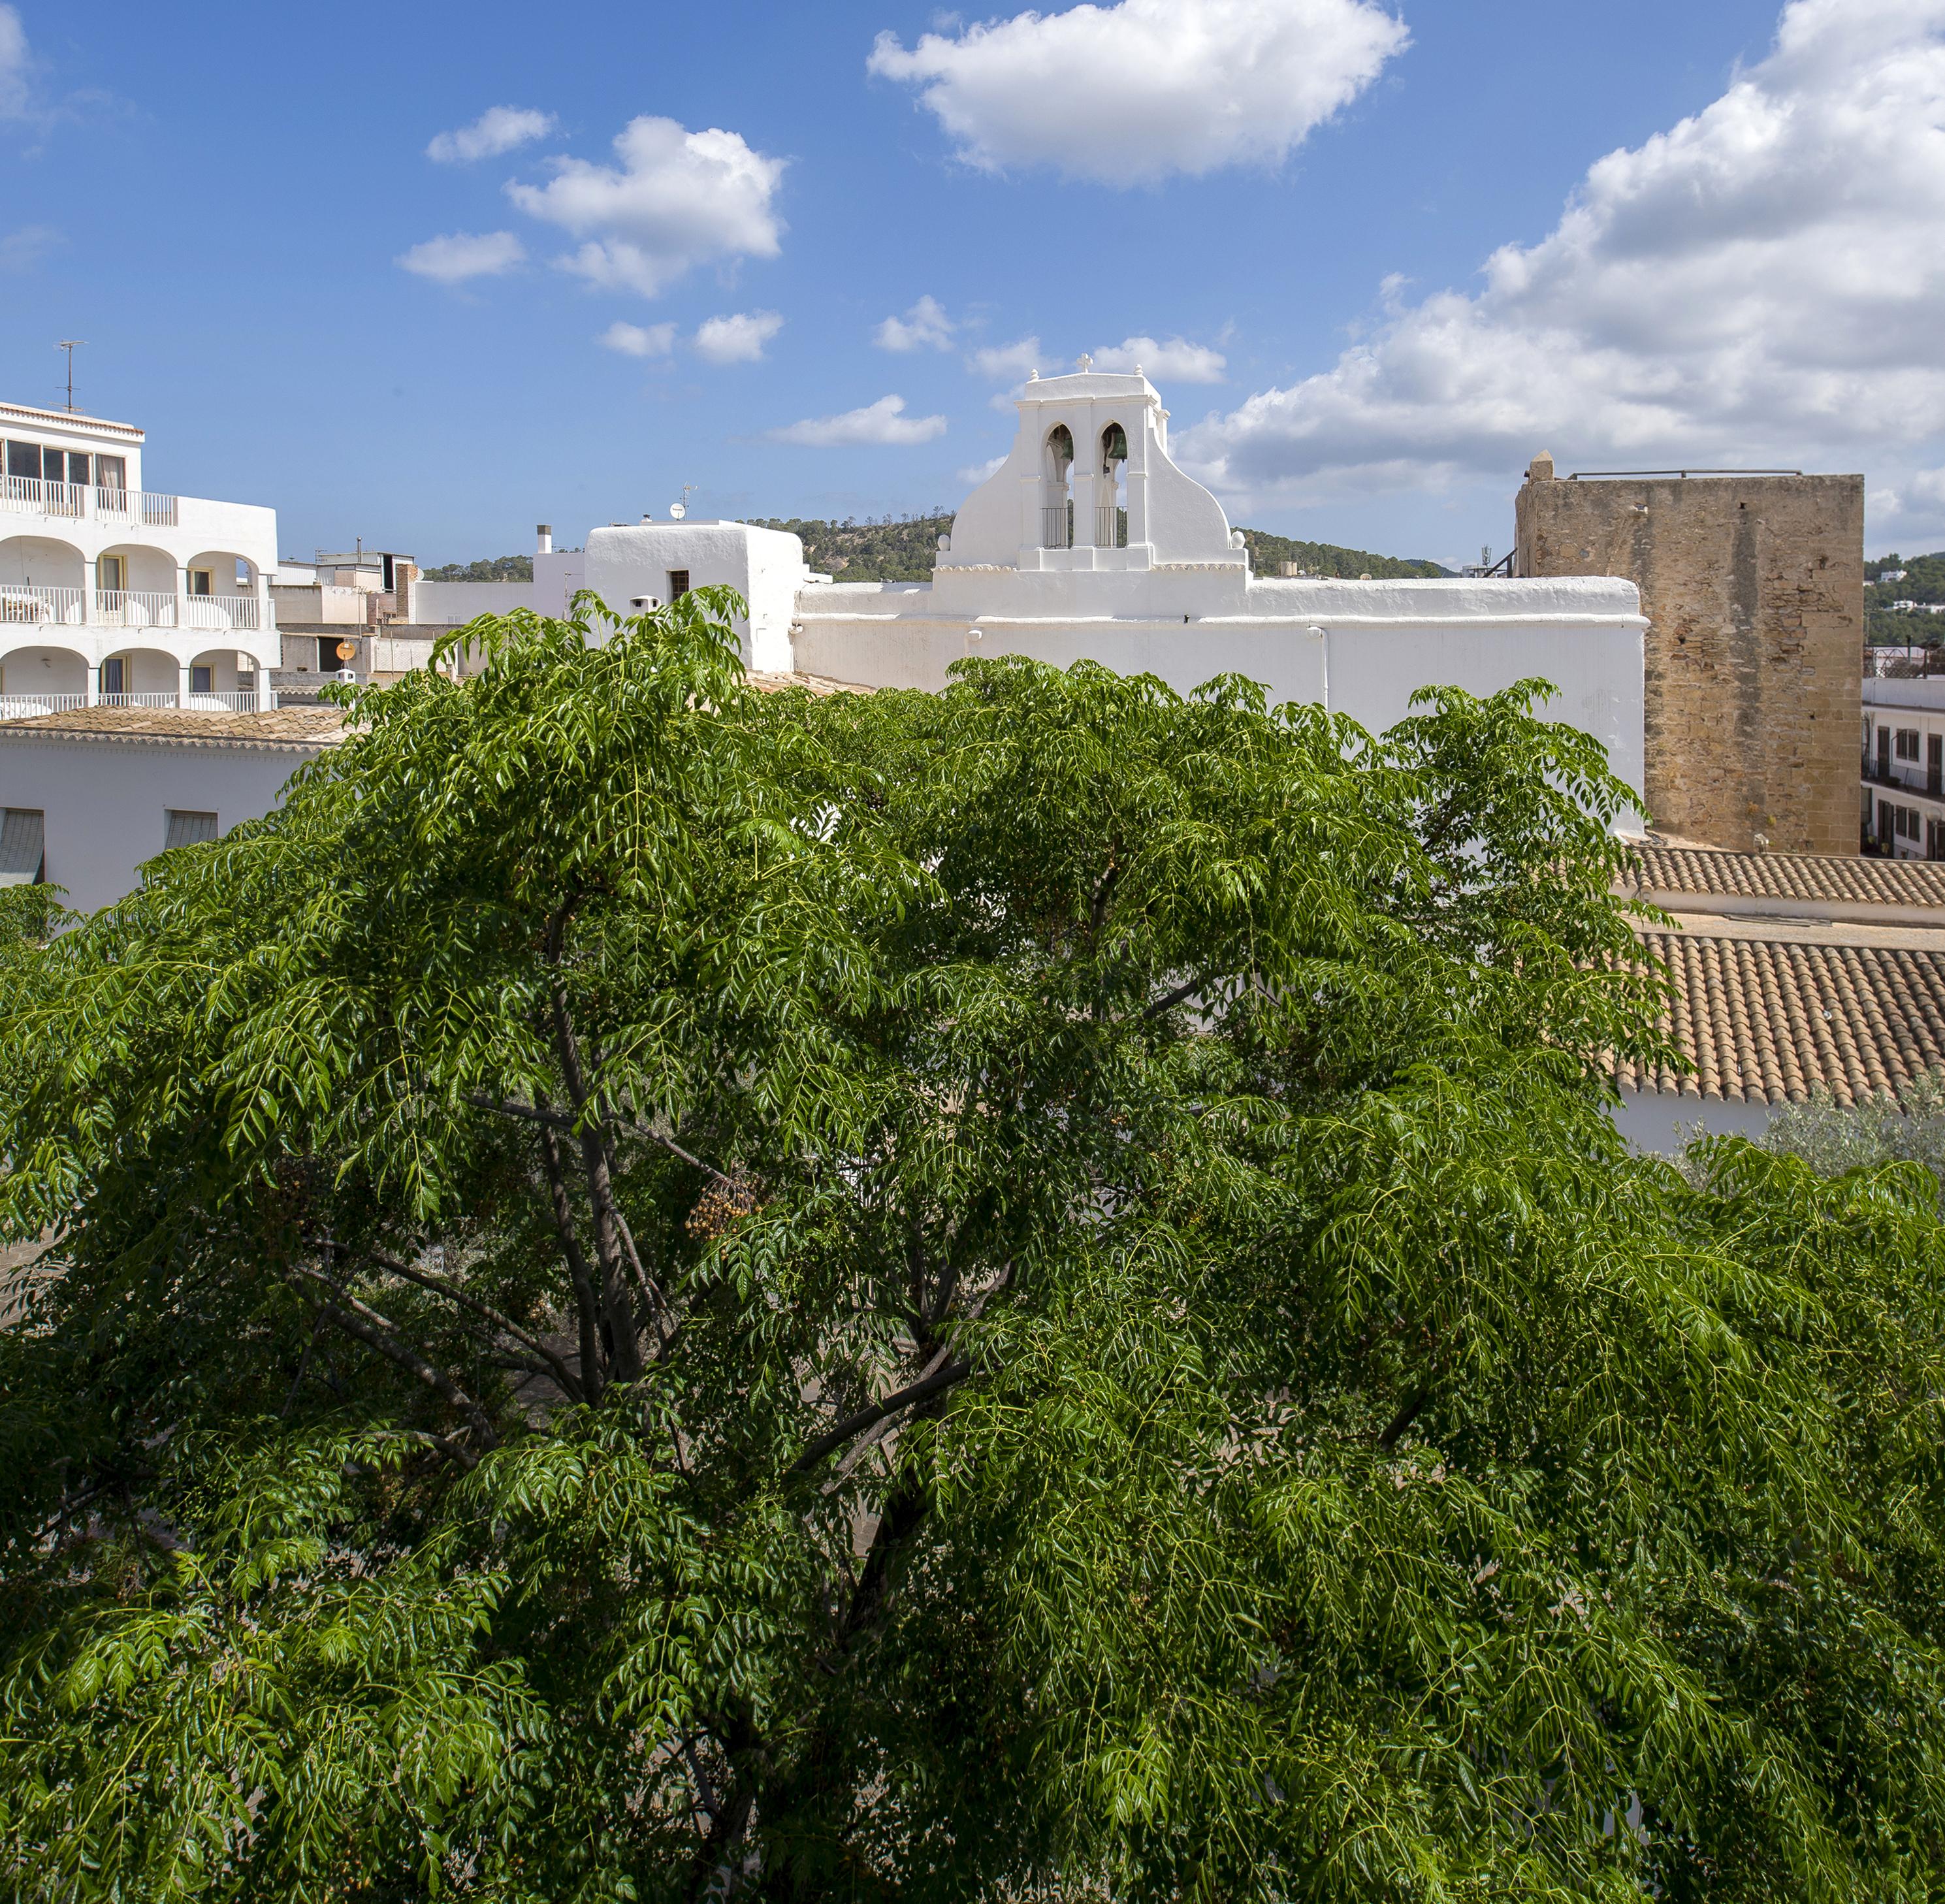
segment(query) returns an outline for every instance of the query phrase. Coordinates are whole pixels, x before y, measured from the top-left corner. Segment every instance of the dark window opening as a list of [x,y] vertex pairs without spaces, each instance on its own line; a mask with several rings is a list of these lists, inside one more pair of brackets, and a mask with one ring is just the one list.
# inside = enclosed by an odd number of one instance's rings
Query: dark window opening
[[211,812],[165,809],[166,825],[165,851],[188,845],[212,843],[218,837],[217,814]]
[[214,692],[213,679],[214,673],[213,667],[208,664],[193,664],[190,670],[190,691],[194,695],[209,695]]
[[5,474],[9,477],[39,480],[42,474],[42,451],[39,444],[9,439],[5,445]]
[[122,658],[113,658],[102,661],[100,671],[100,692],[107,695],[119,695],[125,692],[126,664]]
[[390,553],[381,556],[382,581],[382,591],[387,593],[393,592],[396,586],[395,573],[395,557]]
[[689,572],[686,569],[667,571],[667,599],[672,602],[687,593],[690,588]]
[[1895,741],[1896,758],[1900,761],[1916,761],[1919,756],[1919,732],[1915,729],[1902,729],[1896,731]]
[[195,597],[208,597],[212,593],[212,572],[205,568],[193,568],[188,572],[188,594]]
[[0,813],[0,885],[38,884],[42,882],[45,873],[43,811],[8,809]]

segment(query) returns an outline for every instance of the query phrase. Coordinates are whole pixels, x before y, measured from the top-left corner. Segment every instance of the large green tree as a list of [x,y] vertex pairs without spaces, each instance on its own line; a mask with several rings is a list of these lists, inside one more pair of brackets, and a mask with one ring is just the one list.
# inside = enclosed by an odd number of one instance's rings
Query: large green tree
[[52,939],[0,951],[0,1212],[48,1251],[27,1322],[0,1339],[0,1884],[45,1899],[1934,1899],[1945,1893],[1940,1226],[1930,1176],[1912,1167],[1822,1175],[1802,1160],[1725,1145],[1690,1177],[1623,1150],[1601,1106],[1601,1053],[1654,1046],[1660,999],[1614,892],[1620,788],[1589,739],[1535,718],[1536,684],[1483,701],[1447,691],[1383,738],[1225,679],[1189,698],[1097,667],[972,662],[943,695],[758,695],[741,677],[723,596],[704,590],[589,640],[590,618],[479,627],[492,665],[464,685],[428,673],[358,700],[356,735],[299,776],[276,815],[155,863],[139,893]]

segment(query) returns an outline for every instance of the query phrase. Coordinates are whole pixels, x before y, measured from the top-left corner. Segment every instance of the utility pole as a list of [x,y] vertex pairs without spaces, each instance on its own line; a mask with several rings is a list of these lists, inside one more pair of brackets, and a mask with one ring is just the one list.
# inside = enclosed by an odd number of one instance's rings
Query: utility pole
[[72,369],[72,353],[74,349],[85,344],[85,340],[66,340],[59,341],[56,347],[63,350],[66,354],[66,410],[72,413],[74,410]]

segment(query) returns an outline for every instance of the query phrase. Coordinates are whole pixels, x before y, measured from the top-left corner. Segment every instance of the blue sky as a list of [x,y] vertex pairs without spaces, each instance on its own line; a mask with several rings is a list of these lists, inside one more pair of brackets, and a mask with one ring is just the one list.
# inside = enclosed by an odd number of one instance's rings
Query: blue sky
[[960,18],[907,4],[408,7],[70,8],[25,0],[0,12],[0,397],[58,402],[59,337],[79,337],[78,400],[148,430],[151,485],[275,504],[287,553],[363,538],[436,562],[527,548],[537,519],[572,544],[593,523],[661,512],[686,482],[698,514],[863,515],[953,506],[1011,435],[1004,393],[1030,355],[1045,372],[1130,343],[1169,401],[1179,454],[1253,525],[1452,562],[1510,540],[1510,495],[1528,454],[1545,448],[1566,468],[1758,463],[1866,470],[1875,548],[1945,542],[1945,0],[1638,0],[1626,8],[1529,0],[1162,0]]

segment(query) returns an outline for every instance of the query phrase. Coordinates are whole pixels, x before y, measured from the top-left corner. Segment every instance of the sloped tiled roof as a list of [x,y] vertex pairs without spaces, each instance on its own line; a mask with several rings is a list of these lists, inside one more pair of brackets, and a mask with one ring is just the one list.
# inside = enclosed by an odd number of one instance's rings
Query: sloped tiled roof
[[282,746],[333,744],[343,738],[344,712],[335,706],[286,707],[256,713],[113,707],[89,707],[0,721],[0,735],[16,732],[53,738],[123,738],[141,741],[199,744],[251,743]]
[[1849,856],[1737,852],[1649,843],[1635,848],[1639,889],[1645,892],[1895,907],[1945,907],[1945,863]]
[[1688,1062],[1683,1071],[1618,1064],[1616,1080],[1623,1088],[1678,1092],[1687,1098],[1774,1104],[1803,1101],[1820,1087],[1842,1105],[1869,1095],[1897,1095],[1918,1073],[1945,1066],[1945,952],[1870,944],[1805,942],[1802,938],[1715,938],[1694,933],[1644,930],[1644,947],[1665,963],[1673,994],[1669,1027]]

